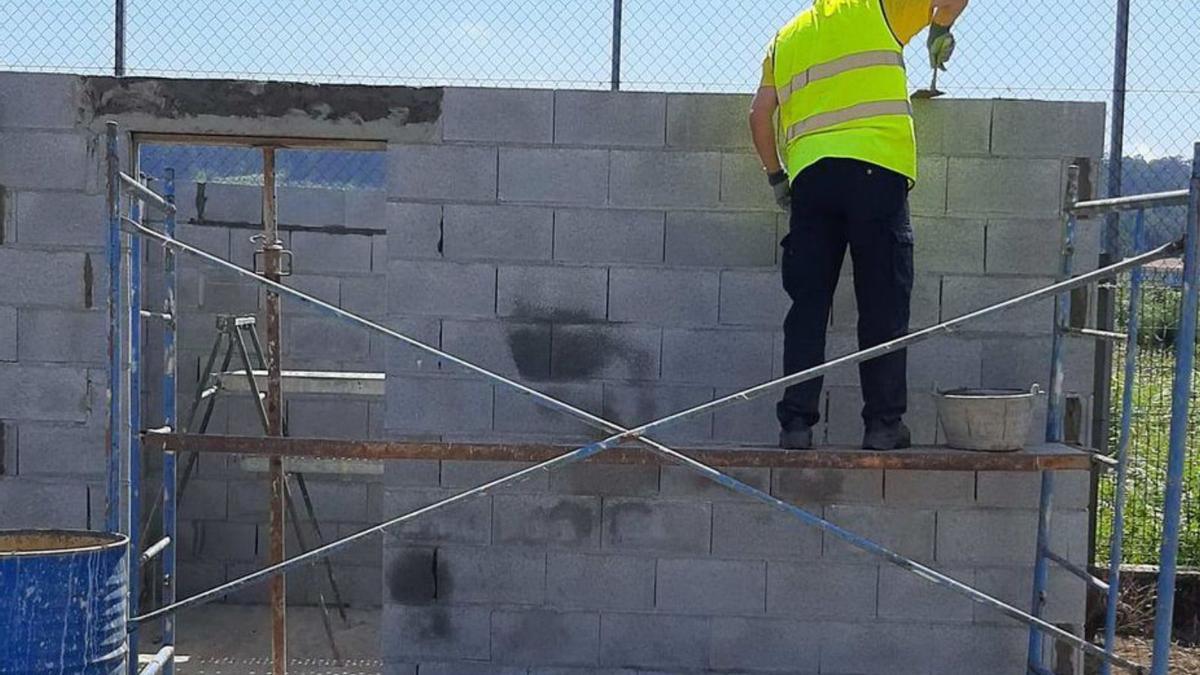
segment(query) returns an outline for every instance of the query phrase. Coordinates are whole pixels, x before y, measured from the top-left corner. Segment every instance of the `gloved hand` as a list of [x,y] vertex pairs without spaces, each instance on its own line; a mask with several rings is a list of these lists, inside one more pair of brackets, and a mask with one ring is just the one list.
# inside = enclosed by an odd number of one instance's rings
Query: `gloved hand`
[[956,42],[948,26],[941,26],[935,23],[930,26],[927,42],[930,66],[934,69],[946,70],[946,66],[954,51]]
[[791,191],[787,173],[784,171],[768,174],[768,181],[773,190],[776,203],[785,211],[790,209],[791,205]]

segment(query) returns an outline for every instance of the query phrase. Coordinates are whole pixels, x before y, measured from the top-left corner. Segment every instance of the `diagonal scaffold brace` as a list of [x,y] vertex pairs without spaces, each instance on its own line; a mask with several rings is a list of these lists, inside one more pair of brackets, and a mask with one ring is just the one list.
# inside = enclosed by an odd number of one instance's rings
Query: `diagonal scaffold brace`
[[912,333],[880,345],[836,358],[823,364],[740,391],[636,427],[628,429],[362,317],[287,286],[262,277],[207,252],[136,223],[128,222],[135,234],[145,236],[256,281],[281,294],[305,302],[350,323],[379,332],[532,397],[538,404],[573,416],[614,435],[433,504],[375,525],[313,550],[134,618],[135,625],[215,600],[241,588],[267,580],[294,567],[315,562],[369,536],[505,485],[520,482],[538,473],[577,463],[629,441],[639,442],[658,455],[689,468],[716,483],[792,515],[860,549],[919,576],[929,582],[958,593],[1131,672],[1142,672],[1142,666],[1121,657],[1107,654],[1104,649],[942,573],[892,551],[805,510],[770,495],[649,438],[647,433],[717,409],[752,399],[780,388],[819,377],[831,370],[865,361],[902,349],[941,334],[953,333],[964,325],[1011,308],[1058,295],[1074,288],[1088,285],[1119,272],[1180,254],[1184,243],[1175,241],[1119,262]]

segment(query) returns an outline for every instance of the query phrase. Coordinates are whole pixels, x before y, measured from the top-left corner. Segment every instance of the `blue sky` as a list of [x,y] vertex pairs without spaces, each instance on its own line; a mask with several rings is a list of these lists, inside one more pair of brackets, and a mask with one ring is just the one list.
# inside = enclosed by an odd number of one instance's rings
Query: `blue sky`
[[[232,76],[376,83],[515,85],[597,88],[608,83],[612,25],[612,0],[127,0],[129,74],[184,76]],[[1107,100],[1112,63],[1115,0],[975,0],[957,27],[960,48],[940,87],[957,96]],[[625,0],[623,75],[626,88],[675,91],[748,91],[754,88],[763,47],[777,27],[807,3],[781,0]],[[1133,0],[1127,151],[1150,156],[1188,154],[1190,142],[1200,134],[1200,7],[1192,0]],[[111,0],[0,0],[0,68],[103,73],[111,69]],[[929,80],[918,38],[907,54],[914,88]]]

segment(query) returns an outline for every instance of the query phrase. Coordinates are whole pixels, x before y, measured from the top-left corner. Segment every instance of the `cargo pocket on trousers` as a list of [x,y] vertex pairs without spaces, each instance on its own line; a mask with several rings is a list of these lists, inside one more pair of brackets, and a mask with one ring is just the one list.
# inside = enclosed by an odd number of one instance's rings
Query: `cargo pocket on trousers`
[[893,231],[894,240],[893,249],[893,270],[895,283],[910,295],[914,280],[914,234],[906,219],[905,225]]

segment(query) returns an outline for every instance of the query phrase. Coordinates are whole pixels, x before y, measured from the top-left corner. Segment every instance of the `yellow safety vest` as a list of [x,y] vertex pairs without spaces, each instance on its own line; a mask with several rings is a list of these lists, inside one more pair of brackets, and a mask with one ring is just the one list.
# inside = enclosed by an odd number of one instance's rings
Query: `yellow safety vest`
[[916,180],[916,145],[901,43],[894,37],[879,0],[816,0],[814,6],[797,16],[777,34],[774,47],[774,80],[780,105],[780,131],[786,143],[785,161],[792,180],[804,169],[823,158],[850,158],[876,164]]

